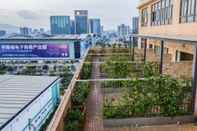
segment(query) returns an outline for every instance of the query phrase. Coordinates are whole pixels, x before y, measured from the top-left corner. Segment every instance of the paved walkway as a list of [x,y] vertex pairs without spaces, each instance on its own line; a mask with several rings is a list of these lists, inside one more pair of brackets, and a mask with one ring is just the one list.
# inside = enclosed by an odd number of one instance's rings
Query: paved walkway
[[[87,113],[85,127],[84,131],[103,131],[103,127],[102,114],[102,95],[100,85],[100,83],[93,81],[95,82],[91,82],[92,88],[92,90],[88,99],[87,106]],[[95,63],[93,65],[92,75],[92,79],[99,79],[100,75],[100,71],[99,64]],[[94,58],[93,62],[98,62],[99,60],[98,58]]]

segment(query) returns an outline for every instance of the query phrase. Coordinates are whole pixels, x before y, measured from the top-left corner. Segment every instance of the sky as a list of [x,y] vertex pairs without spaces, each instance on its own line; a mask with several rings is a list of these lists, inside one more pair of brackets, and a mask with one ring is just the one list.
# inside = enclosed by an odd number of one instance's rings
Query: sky
[[45,28],[49,29],[49,17],[52,15],[66,15],[71,16],[72,19],[74,15],[74,10],[79,9],[84,9],[89,11],[89,18],[100,18],[105,30],[115,30],[118,24],[124,24],[131,25],[131,20],[133,16],[137,16],[138,12],[136,8],[138,3],[138,0],[2,0],[1,4],[0,5],[0,24],[9,24],[19,26],[26,26],[34,28]]

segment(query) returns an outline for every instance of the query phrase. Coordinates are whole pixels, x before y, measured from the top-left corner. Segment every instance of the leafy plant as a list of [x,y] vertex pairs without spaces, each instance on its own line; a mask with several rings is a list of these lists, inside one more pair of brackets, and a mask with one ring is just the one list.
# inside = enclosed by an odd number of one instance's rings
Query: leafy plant
[[112,56],[108,58],[105,63],[103,67],[104,72],[107,73],[108,77],[113,78],[124,78],[129,76],[130,69],[129,64],[124,61],[128,61],[128,58],[124,56]]
[[80,77],[81,75],[81,79],[90,79],[92,71],[92,63],[85,63],[83,66],[82,71]]
[[149,62],[145,63],[143,68],[144,76],[144,77],[159,76],[160,72],[159,74],[159,64],[155,62]]
[[61,83],[62,81],[62,84],[63,88],[67,88],[68,84],[69,86],[70,80],[71,80],[73,75],[68,67],[64,67],[63,71],[64,72],[60,74],[60,76],[62,79]]
[[[156,77],[151,77],[143,79],[134,79],[129,81],[125,81],[122,83],[125,90],[121,97],[120,102],[118,103],[111,100],[105,100],[104,107],[104,117],[107,118],[118,118],[116,117],[122,118],[129,117],[152,116],[158,115],[163,116],[168,116],[173,117],[179,115],[190,114],[191,112],[191,103],[190,105],[191,99],[191,81],[187,81],[179,80],[173,78],[169,76],[160,76]],[[124,112],[121,112],[120,109],[124,109]],[[187,104],[187,106],[184,105]]]
[[83,114],[79,109],[74,109],[70,111],[69,110],[68,116],[68,120],[71,121],[82,121],[84,116],[84,112]]
[[83,124],[85,117],[85,113],[83,109],[84,109],[86,100],[90,91],[90,87],[89,83],[85,82],[80,82],[78,83],[77,83],[73,94],[71,98],[72,105],[70,111],[69,111],[65,121],[65,131],[79,131],[83,129]]
[[72,102],[75,106],[76,105],[80,106],[84,104],[87,97],[89,93],[90,89],[89,84],[87,83],[79,83],[76,87],[75,92],[74,90],[74,95],[72,97]]

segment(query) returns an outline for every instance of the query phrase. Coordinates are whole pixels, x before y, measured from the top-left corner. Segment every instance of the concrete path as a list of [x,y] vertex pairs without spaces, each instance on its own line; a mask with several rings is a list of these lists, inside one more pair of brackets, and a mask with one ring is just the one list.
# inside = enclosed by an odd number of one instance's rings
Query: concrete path
[[[92,88],[91,92],[88,98],[87,107],[87,114],[86,118],[85,127],[84,131],[103,131],[102,111],[102,94],[100,86],[100,82],[93,81],[92,83],[91,81]],[[100,68],[99,64],[95,63],[93,63],[92,75],[92,79],[99,79],[100,77]],[[93,62],[98,62],[99,60],[98,58],[94,58]]]

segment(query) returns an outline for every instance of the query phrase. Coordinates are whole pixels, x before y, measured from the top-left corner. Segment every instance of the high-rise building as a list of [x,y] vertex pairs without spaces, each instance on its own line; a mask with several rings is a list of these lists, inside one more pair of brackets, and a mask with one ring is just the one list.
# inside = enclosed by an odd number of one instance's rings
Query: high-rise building
[[45,32],[44,28],[40,28],[40,33],[44,33]]
[[133,17],[132,20],[132,33],[134,34],[138,34],[139,30],[139,17]]
[[101,33],[105,32],[104,31],[104,27],[105,26],[101,25]]
[[32,32],[32,34],[39,34],[39,30],[37,29],[33,29]]
[[76,24],[74,20],[71,20],[71,27],[70,25],[71,30],[71,34],[75,34],[76,32]]
[[118,33],[119,37],[124,38],[130,34],[130,27],[124,24],[122,24],[118,26]]
[[51,16],[50,19],[51,30],[51,34],[57,35],[58,34],[70,34],[70,17],[68,16]]
[[100,19],[90,19],[89,22],[89,33],[98,34],[102,33],[101,32],[101,24]]
[[20,34],[26,36],[30,34],[30,28],[26,27],[21,27],[20,30]]
[[0,37],[6,35],[6,31],[4,30],[0,30]]
[[76,34],[87,34],[88,32],[88,11],[86,10],[75,10],[75,20],[76,24],[75,22],[76,28]]

